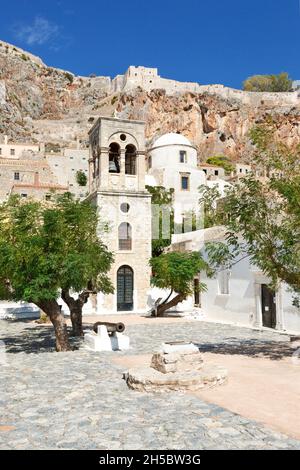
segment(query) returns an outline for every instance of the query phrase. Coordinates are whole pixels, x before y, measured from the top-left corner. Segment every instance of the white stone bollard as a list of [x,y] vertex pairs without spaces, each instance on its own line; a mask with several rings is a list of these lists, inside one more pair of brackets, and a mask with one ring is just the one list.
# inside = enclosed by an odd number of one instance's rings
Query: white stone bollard
[[94,351],[98,352],[101,351],[112,351],[112,347],[109,335],[108,334],[107,329],[105,325],[99,325],[98,328],[98,332],[97,334],[91,333],[86,333],[84,336],[84,341],[88,347]]
[[99,325],[97,335],[93,332],[89,332],[84,334],[84,341],[87,347],[92,350],[96,352],[106,351],[125,350],[129,349],[130,342],[129,337],[121,333],[117,332],[110,336],[107,331],[106,325]]
[[130,342],[129,337],[125,335],[122,333],[117,332],[113,334],[110,339],[111,341],[112,350],[128,350],[130,347]]

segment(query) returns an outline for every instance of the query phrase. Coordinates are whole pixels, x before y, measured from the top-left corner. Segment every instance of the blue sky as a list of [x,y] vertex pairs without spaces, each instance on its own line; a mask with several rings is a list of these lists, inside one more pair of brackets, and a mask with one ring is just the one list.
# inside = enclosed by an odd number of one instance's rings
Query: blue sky
[[300,11],[299,0],[123,0],[11,0],[1,2],[0,38],[38,55],[49,65],[69,70],[76,74],[88,75],[92,73],[114,76],[125,71],[129,65],[141,65],[158,68],[161,76],[186,81],[196,81],[200,83],[220,83],[240,89],[243,80],[253,74],[278,73],[285,70],[295,79],[300,79]]

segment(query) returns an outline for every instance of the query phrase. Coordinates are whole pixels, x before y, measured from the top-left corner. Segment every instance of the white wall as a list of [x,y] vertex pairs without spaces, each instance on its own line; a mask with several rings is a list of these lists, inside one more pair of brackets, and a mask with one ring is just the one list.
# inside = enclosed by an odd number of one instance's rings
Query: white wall
[[226,194],[226,190],[232,186],[231,184],[222,179],[216,179],[212,180],[207,180],[207,182],[206,183],[209,188],[217,187],[218,190],[221,198],[225,196]]
[[254,323],[255,311],[254,281],[250,271],[250,265],[248,259],[246,259],[232,267],[231,274],[229,280],[229,295],[219,293],[218,277],[211,279],[206,277],[205,275],[201,275],[201,281],[207,285],[207,292],[201,293],[201,306],[206,317],[211,320],[230,322],[245,325],[251,325]]
[[[207,292],[201,293],[201,304],[205,317],[210,320],[233,323],[246,326],[262,326],[261,301],[261,283],[268,283],[268,279],[254,266],[251,266],[248,259],[244,259],[232,267],[229,283],[229,295],[223,295],[219,293],[217,278],[209,279],[204,275],[200,278],[207,286]],[[300,310],[292,305],[293,295],[287,285],[282,283],[276,296],[276,311],[277,327],[279,330],[300,333]]]
[[[170,293],[170,290],[166,289],[161,289],[154,287],[153,287],[148,291],[148,295],[147,304],[149,311],[154,305],[155,301],[159,299],[165,300]],[[193,297],[189,297],[188,299],[178,304],[177,305],[177,306],[172,309],[172,311],[180,313],[180,312],[184,313],[185,312],[190,312],[193,310],[194,306],[194,301]],[[174,293],[170,298],[170,300],[176,296],[178,294]]]
[[242,176],[247,174],[251,172],[252,170],[252,169],[251,165],[238,163],[236,165],[235,171],[237,175],[242,175]]
[[[181,144],[171,144],[167,145],[163,145],[149,150],[149,155],[151,155],[152,164],[152,168],[159,168],[163,167],[168,169],[172,168],[181,169],[185,167],[192,167],[197,169],[197,150],[192,146]],[[186,163],[180,163],[179,157],[180,151],[187,151],[187,159]]]
[[[25,152],[29,152],[34,153],[39,151],[39,145],[24,144],[10,143],[0,143],[0,147],[1,151],[0,153],[0,157],[15,159],[18,159],[22,157]],[[11,150],[14,150],[14,155],[11,155]]]
[[300,309],[296,308],[293,304],[293,295],[288,287],[284,283],[282,286],[282,298],[283,320],[283,326],[287,331],[291,331],[300,332]]

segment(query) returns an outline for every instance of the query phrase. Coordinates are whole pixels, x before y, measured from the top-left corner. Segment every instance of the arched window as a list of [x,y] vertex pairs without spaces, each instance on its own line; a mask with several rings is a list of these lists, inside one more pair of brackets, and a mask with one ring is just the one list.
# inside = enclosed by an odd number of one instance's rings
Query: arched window
[[134,175],[136,174],[136,147],[130,144],[126,146],[125,153],[125,174]]
[[119,250],[131,250],[132,248],[132,229],[130,224],[126,222],[122,222],[124,223],[121,223],[118,229]]
[[111,143],[109,147],[109,173],[120,173],[120,146],[116,143]]

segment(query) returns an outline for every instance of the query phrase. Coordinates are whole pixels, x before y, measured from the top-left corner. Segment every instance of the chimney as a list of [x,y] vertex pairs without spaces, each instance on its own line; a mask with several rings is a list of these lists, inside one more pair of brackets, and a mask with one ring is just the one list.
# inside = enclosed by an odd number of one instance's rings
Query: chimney
[[34,186],[39,186],[39,174],[40,173],[36,172],[34,174]]

